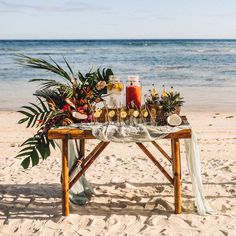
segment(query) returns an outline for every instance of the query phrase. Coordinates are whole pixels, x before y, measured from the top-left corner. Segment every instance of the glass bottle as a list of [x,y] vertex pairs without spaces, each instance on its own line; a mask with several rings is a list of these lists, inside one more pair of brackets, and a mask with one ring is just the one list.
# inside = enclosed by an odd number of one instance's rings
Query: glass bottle
[[110,77],[109,75],[109,82],[107,86],[107,91],[109,95],[108,101],[107,102],[108,108],[120,108],[122,105],[122,95],[123,85],[121,81],[120,80],[120,76],[111,75]]
[[173,86],[171,86],[170,93],[172,95],[174,95],[174,90]]
[[139,78],[139,76],[128,76],[128,79],[126,83],[126,104],[127,108],[139,108],[141,107],[141,103],[142,95],[141,96],[142,87]]
[[167,93],[165,89],[165,85],[161,86],[163,87],[162,96],[161,97],[163,98],[167,96]]

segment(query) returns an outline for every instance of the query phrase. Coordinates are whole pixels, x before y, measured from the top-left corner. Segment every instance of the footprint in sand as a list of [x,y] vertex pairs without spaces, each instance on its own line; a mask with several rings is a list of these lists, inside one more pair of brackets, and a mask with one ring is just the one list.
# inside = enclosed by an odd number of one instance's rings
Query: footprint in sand
[[160,193],[163,192],[165,188],[163,187],[155,187],[155,188],[159,194]]
[[[156,203],[156,204],[159,209],[159,205],[161,209],[162,210],[172,210],[172,208],[167,202],[162,199],[157,199],[155,203]],[[162,209],[163,208],[165,209]]]

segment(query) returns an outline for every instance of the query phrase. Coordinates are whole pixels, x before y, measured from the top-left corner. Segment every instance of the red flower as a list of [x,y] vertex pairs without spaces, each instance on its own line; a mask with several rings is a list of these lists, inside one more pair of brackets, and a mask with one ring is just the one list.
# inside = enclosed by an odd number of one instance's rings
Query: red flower
[[84,87],[83,89],[85,93],[87,93],[92,89],[89,87]]
[[66,105],[65,104],[61,110],[63,112],[70,110],[70,106],[71,105],[67,104]]
[[38,122],[38,124],[44,124],[44,120],[37,120]]
[[84,108],[82,107],[78,107],[77,110],[79,113],[84,114]]

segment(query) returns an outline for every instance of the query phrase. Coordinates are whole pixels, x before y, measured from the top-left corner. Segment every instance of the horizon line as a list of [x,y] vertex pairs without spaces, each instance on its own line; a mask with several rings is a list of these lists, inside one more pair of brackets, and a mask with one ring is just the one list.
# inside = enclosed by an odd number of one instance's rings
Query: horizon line
[[66,39],[60,38],[39,38],[41,39],[33,38],[8,38],[4,39],[0,39],[0,41],[5,41],[9,40],[16,41],[28,41],[32,40],[37,41],[44,40],[51,41],[55,40],[62,41],[66,41],[81,40],[100,41],[106,41],[111,40],[109,41],[116,40],[236,40],[236,38],[64,38]]

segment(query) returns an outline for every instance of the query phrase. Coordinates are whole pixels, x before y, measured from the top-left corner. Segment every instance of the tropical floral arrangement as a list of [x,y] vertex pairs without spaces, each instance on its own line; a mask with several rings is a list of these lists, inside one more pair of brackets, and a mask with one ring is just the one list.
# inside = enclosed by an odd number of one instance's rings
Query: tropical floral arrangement
[[[50,154],[50,149],[55,147],[53,140],[48,140],[48,131],[53,127],[64,126],[79,122],[88,123],[97,121],[104,122],[103,117],[107,123],[118,122],[120,125],[124,123],[131,124],[135,124],[139,122],[144,123],[148,120],[153,124],[162,125],[166,125],[166,118],[172,113],[180,114],[178,109],[183,105],[183,99],[180,95],[180,93],[174,92],[172,87],[170,92],[166,92],[164,85],[163,92],[159,95],[154,85],[150,90],[150,94],[145,96],[145,104],[140,109],[136,108],[128,109],[124,107],[109,110],[104,101],[104,109],[96,108],[97,103],[101,102],[106,94],[111,92],[109,78],[113,73],[110,68],[91,70],[83,75],[79,70],[76,74],[64,57],[64,67],[55,62],[52,58],[48,61],[23,55],[18,55],[17,62],[21,66],[48,71],[57,76],[57,79],[52,78],[40,79],[31,79],[30,82],[40,82],[40,88],[33,94],[36,98],[36,102],[25,106],[19,111],[24,117],[18,121],[19,124],[26,123],[26,128],[33,127],[37,128],[37,133],[21,144],[22,148],[16,157],[24,158],[21,164],[26,170],[30,165],[34,166],[38,164],[40,159],[45,160]],[[122,87],[118,86],[117,89],[122,90]]]
[[53,127],[68,125],[78,121],[91,122],[93,108],[96,104],[103,100],[103,95],[106,94],[107,89],[107,85],[109,81],[109,76],[114,74],[111,69],[107,68],[91,70],[84,75],[79,71],[75,74],[66,59],[63,60],[67,69],[63,68],[51,58],[50,62],[44,60],[23,55],[19,55],[17,59],[17,63],[22,66],[32,68],[48,71],[57,75],[59,79],[33,79],[29,82],[41,82],[40,89],[33,94],[37,98],[37,103],[30,103],[26,106],[22,106],[22,108],[19,112],[25,116],[17,122],[20,124],[25,122],[27,127],[35,127],[38,129],[36,134],[32,137],[27,139],[22,145],[22,148],[17,157],[23,157],[24,158],[21,164],[25,169],[29,167],[31,162],[33,167],[38,164],[40,159],[46,159],[50,154],[50,149],[51,147],[55,148],[55,143],[47,137],[48,130]]

